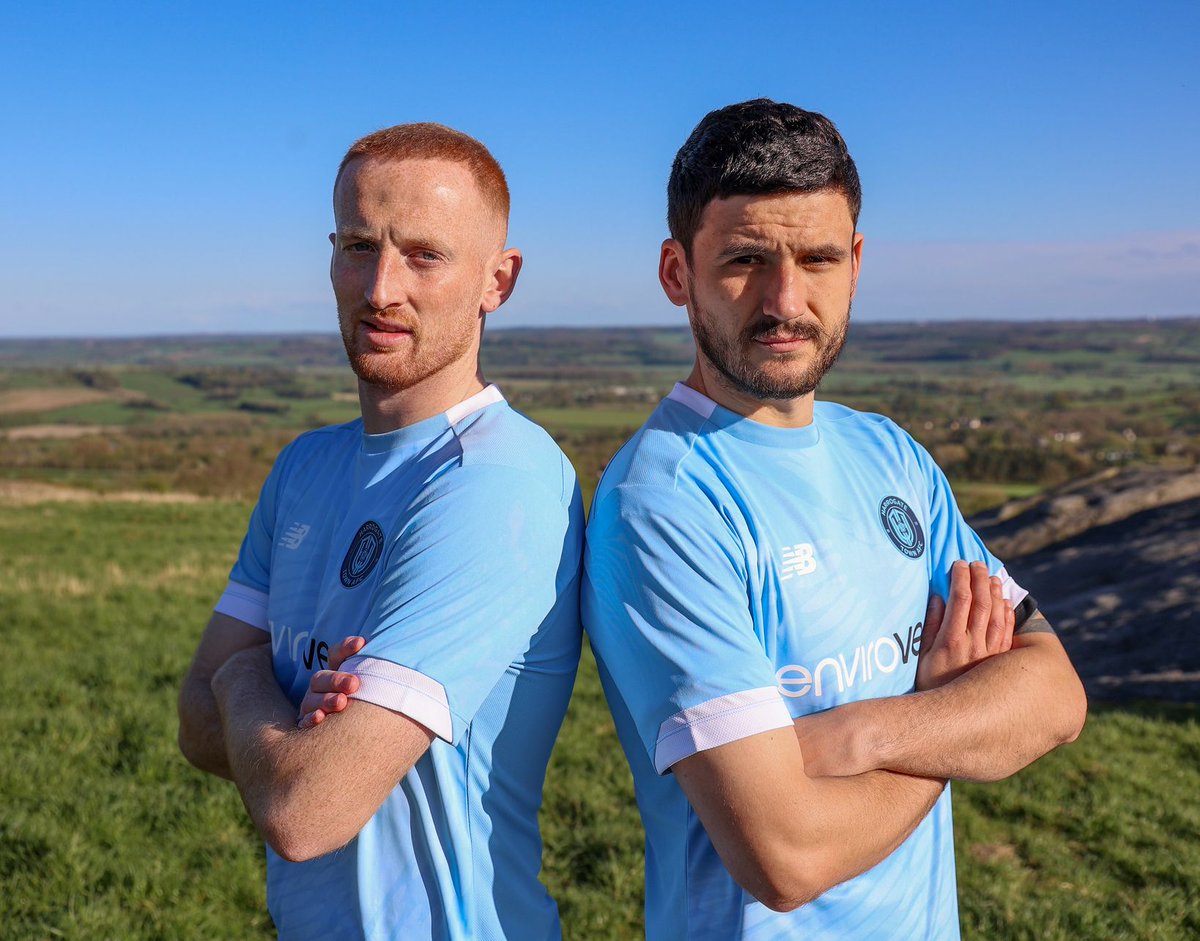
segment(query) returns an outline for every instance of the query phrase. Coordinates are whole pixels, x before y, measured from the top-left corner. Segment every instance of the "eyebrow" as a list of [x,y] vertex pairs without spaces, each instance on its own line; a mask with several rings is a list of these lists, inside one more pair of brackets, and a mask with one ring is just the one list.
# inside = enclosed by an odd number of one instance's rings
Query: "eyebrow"
[[827,244],[809,247],[804,250],[803,254],[808,255],[817,255],[833,259],[841,260],[845,258],[849,255],[849,251],[842,245],[834,243],[825,243]]
[[717,257],[722,260],[739,257],[745,255],[751,255],[774,254],[774,247],[765,242],[749,239],[737,239],[726,244]]
[[[356,241],[380,242],[380,234],[364,227],[350,224],[335,230],[335,236],[340,243]],[[418,234],[405,239],[404,245],[409,246],[421,246],[441,253],[449,257],[454,254],[442,239],[431,237],[425,237]]]
[[[722,251],[717,255],[718,260],[726,260],[746,255],[777,255],[777,250],[775,246],[766,242],[750,239],[739,239],[728,243]],[[799,254],[806,256],[815,255],[836,260],[842,260],[849,256],[849,251],[842,245],[835,243],[826,243],[819,245],[803,247]]]
[[335,236],[340,240],[370,240],[374,238],[374,235],[364,228],[357,227],[357,226],[348,225],[346,226],[340,226],[335,229]]

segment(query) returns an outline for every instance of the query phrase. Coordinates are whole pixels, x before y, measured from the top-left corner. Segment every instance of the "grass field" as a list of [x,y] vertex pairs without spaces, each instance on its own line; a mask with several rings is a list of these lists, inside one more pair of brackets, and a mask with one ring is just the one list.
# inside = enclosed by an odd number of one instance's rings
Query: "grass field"
[[[192,771],[175,750],[174,700],[179,680],[232,560],[250,507],[236,502],[161,504],[115,501],[0,506],[0,634],[15,680],[0,701],[0,718],[7,732],[0,747],[0,937],[7,939],[238,939],[272,937],[265,911],[261,848],[231,785]],[[1200,935],[1200,706],[1095,709],[1080,741],[1000,785],[955,787],[956,835],[964,938],[971,939],[1189,939]],[[553,759],[542,817],[546,846],[544,878],[560,905],[567,937],[575,941],[637,938],[641,922],[641,836],[629,780],[590,660],[585,658],[572,706]]]

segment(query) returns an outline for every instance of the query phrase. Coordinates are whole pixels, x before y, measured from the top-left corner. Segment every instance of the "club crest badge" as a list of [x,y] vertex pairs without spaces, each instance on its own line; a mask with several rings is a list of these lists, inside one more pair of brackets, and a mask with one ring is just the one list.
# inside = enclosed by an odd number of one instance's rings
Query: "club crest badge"
[[340,574],[341,583],[347,588],[353,588],[366,579],[378,562],[382,554],[384,543],[383,531],[375,521],[367,521],[359,529],[355,535],[341,565]]
[[895,496],[888,496],[881,501],[879,512],[882,525],[892,543],[902,554],[912,559],[919,558],[925,550],[925,538],[921,525],[914,512],[906,502]]

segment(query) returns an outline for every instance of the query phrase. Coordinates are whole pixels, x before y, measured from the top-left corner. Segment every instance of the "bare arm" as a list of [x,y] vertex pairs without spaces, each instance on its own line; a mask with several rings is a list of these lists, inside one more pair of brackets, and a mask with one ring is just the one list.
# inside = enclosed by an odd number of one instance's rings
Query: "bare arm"
[[878,771],[852,777],[808,778],[797,736],[787,729],[766,732],[692,755],[674,765],[673,771],[727,869],[738,883],[768,907],[785,912],[814,899],[828,889],[871,868],[899,846],[934,804],[945,782]]
[[180,749],[189,762],[199,769],[227,779],[232,777],[226,754],[221,722],[211,688],[212,677],[230,656],[245,648],[269,644],[269,633],[224,614],[214,613],[206,627],[191,665],[181,687],[178,703],[179,730],[178,739]]
[[311,859],[341,847],[354,838],[389,793],[428,748],[434,735],[408,717],[357,699],[312,728],[298,730],[296,710],[275,682],[268,648],[246,650],[232,656],[213,678],[212,688],[221,717],[231,772],[247,809],[261,835],[282,857],[296,862]]
[[[942,685],[905,696],[861,701],[797,720],[796,730],[812,767],[824,774],[857,774],[874,769],[965,780],[990,781],[1008,777],[1054,748],[1077,738],[1086,716],[1086,697],[1077,675],[1059,641],[1044,618],[1036,611],[1012,639],[1010,650],[975,658],[974,664]],[[933,642],[944,647],[947,637],[971,638],[994,628],[995,619],[982,609],[980,567],[959,564],[954,567],[946,616]],[[923,636],[922,657],[938,652],[927,648]]]

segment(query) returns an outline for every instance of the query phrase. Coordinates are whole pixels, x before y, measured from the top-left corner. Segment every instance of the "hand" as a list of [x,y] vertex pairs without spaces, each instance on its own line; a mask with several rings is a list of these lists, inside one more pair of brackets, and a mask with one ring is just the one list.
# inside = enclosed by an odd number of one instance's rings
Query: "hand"
[[1015,618],[1012,605],[1003,598],[1000,579],[988,575],[986,563],[957,561],[952,565],[948,604],[936,596],[931,596],[922,631],[916,685],[917,690],[925,690],[944,685],[985,659],[1011,649]]
[[344,661],[358,652],[366,643],[366,639],[360,636],[349,636],[330,650],[328,661],[329,669],[316,671],[311,677],[309,690],[302,701],[299,712],[298,728],[309,729],[321,723],[327,716],[344,710],[349,702],[348,696],[358,690],[360,682],[357,676],[337,670]]

